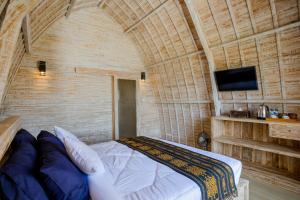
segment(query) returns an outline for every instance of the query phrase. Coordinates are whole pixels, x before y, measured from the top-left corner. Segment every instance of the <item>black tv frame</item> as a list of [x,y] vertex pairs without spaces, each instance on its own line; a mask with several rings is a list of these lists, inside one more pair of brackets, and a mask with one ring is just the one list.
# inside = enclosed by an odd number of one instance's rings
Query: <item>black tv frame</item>
[[[214,72],[214,76],[218,90],[218,91],[222,92],[239,91],[254,91],[259,89],[258,86],[257,75],[256,71],[256,67],[254,66],[246,66],[248,67],[243,67],[239,68],[224,70],[216,71]],[[236,73],[240,72],[241,73],[247,71],[247,70],[251,70],[251,72],[254,72],[254,75],[252,80],[250,81],[255,81],[255,86],[247,87],[246,86],[243,90],[241,87],[232,87],[228,89],[221,88],[221,84],[219,79],[218,81],[218,76],[220,76],[220,74],[226,75],[226,73]],[[244,83],[242,82],[236,82],[239,83]]]

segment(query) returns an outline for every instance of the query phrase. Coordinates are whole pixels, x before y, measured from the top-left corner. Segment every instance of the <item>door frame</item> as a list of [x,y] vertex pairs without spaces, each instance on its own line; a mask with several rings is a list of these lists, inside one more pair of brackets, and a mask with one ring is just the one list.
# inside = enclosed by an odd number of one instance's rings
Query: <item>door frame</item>
[[119,97],[119,92],[118,81],[119,79],[126,80],[131,80],[136,81],[136,132],[137,136],[140,136],[140,83],[139,78],[135,75],[122,75],[118,74],[120,75],[113,75],[112,78],[113,90],[112,94],[113,98],[113,104],[112,109],[113,107],[112,114],[112,119],[113,125],[112,129],[113,137],[112,135],[113,140],[118,140],[119,138],[119,107],[118,103]]
[[112,81],[112,135],[112,140],[119,139],[118,114],[118,79],[133,80],[137,81],[136,82],[136,106],[137,126],[137,136],[140,136],[140,132],[141,110],[141,92],[140,90],[141,86],[141,82],[140,78],[141,76],[141,72],[130,72],[115,70],[100,69],[97,67],[75,67],[74,69],[75,73],[88,74],[88,75],[101,76],[107,76],[111,77]]

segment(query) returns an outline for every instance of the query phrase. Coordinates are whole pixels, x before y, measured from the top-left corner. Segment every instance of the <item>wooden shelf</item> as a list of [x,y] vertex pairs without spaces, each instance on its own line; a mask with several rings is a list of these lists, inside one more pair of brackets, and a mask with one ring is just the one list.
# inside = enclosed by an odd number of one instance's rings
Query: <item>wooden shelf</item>
[[300,123],[296,122],[277,122],[273,121],[261,120],[253,118],[235,118],[224,116],[216,116],[218,117],[213,117],[213,119],[218,120],[229,121],[240,122],[251,123],[255,123],[271,125],[275,124],[284,125],[288,125],[299,126],[300,128]]
[[268,152],[278,154],[296,158],[300,158],[300,149],[293,148],[275,144],[268,143],[266,142],[256,141],[248,139],[243,139],[235,138],[228,136],[219,136],[221,137],[213,138],[213,141],[225,144],[236,145],[236,146],[245,147]]
[[[212,117],[212,151],[218,153],[230,156],[239,156],[232,152],[234,146],[244,147],[248,149],[240,148],[240,154],[246,153],[245,160],[243,160],[243,174],[247,177],[255,179],[259,181],[277,185],[283,188],[300,194],[300,177],[297,169],[300,167],[299,158],[300,160],[300,150],[299,146],[291,147],[272,142],[268,139],[272,137],[288,140],[292,140],[294,142],[300,141],[300,123],[296,122],[278,122],[261,120],[250,118],[232,118],[224,116]],[[281,155],[278,159],[273,159],[273,154]],[[283,166],[281,162],[288,162],[288,166]],[[263,157],[260,153],[260,151],[267,152]],[[250,162],[254,156],[255,160],[256,161]],[[243,123],[250,123],[244,126]],[[249,154],[249,161],[247,157]],[[256,124],[262,124],[259,126]],[[271,166],[277,166],[275,168]]]
[[255,163],[247,162],[248,161],[243,161],[243,177],[252,179],[269,184],[272,184],[283,188],[290,191],[300,194],[300,181],[293,178],[292,177],[291,179],[292,175],[279,169],[275,169],[264,167]]

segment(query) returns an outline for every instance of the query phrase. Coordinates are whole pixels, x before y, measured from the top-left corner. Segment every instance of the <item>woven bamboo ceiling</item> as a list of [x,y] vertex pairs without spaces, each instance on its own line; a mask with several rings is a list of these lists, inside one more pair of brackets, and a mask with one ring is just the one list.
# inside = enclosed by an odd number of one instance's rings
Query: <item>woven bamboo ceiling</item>
[[[287,110],[296,106],[300,110],[299,102],[300,76],[300,0],[294,0],[99,0],[32,0],[28,15],[24,14],[27,20],[27,26],[23,26],[18,38],[17,47],[14,51],[13,62],[5,64],[7,75],[2,76],[5,82],[3,87],[9,85],[25,52],[30,50],[30,46],[56,21],[63,17],[67,17],[78,10],[90,7],[98,7],[100,12],[106,12],[118,22],[137,45],[142,56],[158,103],[158,108],[161,119],[163,132],[173,138],[182,133],[185,138],[190,131],[185,128],[188,123],[196,123],[195,120],[200,119],[202,129],[209,125],[209,116],[213,113],[225,112],[236,107],[250,108],[257,105],[253,104],[267,101],[278,104]],[[260,90],[253,92],[240,92],[218,93],[213,83],[212,74],[215,69],[237,68],[242,66],[257,66]],[[1,11],[4,10],[7,0],[1,0]],[[28,29],[30,33],[30,38],[28,42]],[[4,22],[3,26],[10,26]],[[8,8],[7,14],[11,14]]]

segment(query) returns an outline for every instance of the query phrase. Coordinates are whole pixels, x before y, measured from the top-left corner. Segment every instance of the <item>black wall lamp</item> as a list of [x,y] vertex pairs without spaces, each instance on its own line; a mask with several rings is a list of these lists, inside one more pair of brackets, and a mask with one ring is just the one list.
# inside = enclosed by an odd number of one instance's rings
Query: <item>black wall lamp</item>
[[141,79],[144,83],[146,79],[146,73],[145,72],[141,72]]
[[41,76],[46,76],[46,61],[38,61],[38,68]]

